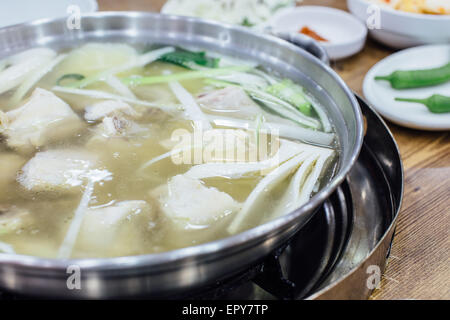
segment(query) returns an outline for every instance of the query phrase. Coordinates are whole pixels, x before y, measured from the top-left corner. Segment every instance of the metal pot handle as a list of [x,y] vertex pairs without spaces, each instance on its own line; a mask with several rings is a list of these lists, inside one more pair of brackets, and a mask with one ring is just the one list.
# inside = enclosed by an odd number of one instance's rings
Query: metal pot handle
[[313,39],[305,35],[297,33],[282,32],[272,33],[272,34],[284,40],[294,44],[300,47],[306,51],[310,53],[322,61],[324,64],[329,65],[330,63],[329,58],[327,54],[325,49]]

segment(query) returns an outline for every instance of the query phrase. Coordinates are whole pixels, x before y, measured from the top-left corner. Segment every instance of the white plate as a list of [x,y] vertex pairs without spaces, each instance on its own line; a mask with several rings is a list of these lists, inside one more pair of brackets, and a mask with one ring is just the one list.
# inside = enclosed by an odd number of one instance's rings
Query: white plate
[[[373,22],[374,18],[378,17],[380,24],[378,29],[370,30],[370,35],[380,42],[395,48],[404,48],[427,44],[450,43],[450,15],[438,15],[422,14],[405,12],[375,5],[374,3],[366,0],[347,0],[347,5],[350,11],[363,22]],[[375,8],[379,9],[376,13]]]
[[387,75],[397,70],[425,69],[437,67],[444,65],[450,61],[450,45],[432,45],[416,47],[404,50],[396,53],[378,62],[366,75],[363,85],[363,91],[366,98],[375,109],[382,115],[394,123],[411,128],[427,130],[450,130],[450,113],[438,114],[431,113],[424,105],[413,103],[394,101],[395,97],[418,98],[426,98],[434,94],[439,94],[450,96],[450,82],[436,86],[412,89],[398,90],[391,88],[389,81],[375,81],[374,77],[380,75]]
[[367,29],[364,24],[350,14],[344,11],[332,8],[320,6],[298,6],[300,7],[280,9],[270,20],[269,24],[275,32],[287,32],[298,33],[301,28],[306,26],[318,33],[322,37],[326,38],[329,42],[319,42],[326,50],[330,58],[334,60],[341,59],[358,53],[364,45],[367,34]]
[[0,3],[0,13],[1,11],[0,27],[12,25],[34,20],[45,18],[56,18],[70,15],[67,11],[68,7],[74,5],[79,6],[81,13],[87,13],[96,11],[98,7],[96,0],[13,0],[9,1],[3,0]]

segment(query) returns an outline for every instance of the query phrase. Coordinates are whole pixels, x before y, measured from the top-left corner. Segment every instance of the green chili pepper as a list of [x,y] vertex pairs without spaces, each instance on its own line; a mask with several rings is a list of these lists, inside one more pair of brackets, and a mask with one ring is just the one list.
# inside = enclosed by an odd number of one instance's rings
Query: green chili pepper
[[391,74],[387,76],[376,76],[374,80],[384,80],[389,81],[392,87],[396,89],[403,89],[423,87],[436,85],[444,83],[450,81],[450,63],[438,68],[418,70],[400,71],[396,71]]
[[401,101],[419,103],[424,104],[429,110],[430,111],[434,113],[445,113],[450,112],[450,97],[445,96],[436,94],[428,98],[424,99],[401,98],[395,98],[396,101]]

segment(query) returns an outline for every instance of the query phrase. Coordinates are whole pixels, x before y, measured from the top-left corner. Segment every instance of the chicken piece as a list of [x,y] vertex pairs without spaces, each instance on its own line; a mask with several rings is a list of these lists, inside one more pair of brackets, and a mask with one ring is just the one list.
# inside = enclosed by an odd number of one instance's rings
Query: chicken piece
[[238,203],[229,195],[212,187],[207,187],[198,180],[185,177],[184,175],[177,175],[170,179],[168,186],[168,195],[164,199],[164,208],[168,217],[173,220],[177,220],[194,225],[209,225],[215,221],[232,213],[239,207]]
[[30,225],[32,221],[31,216],[29,211],[15,206],[7,205],[0,205],[0,235],[7,233],[14,232],[26,227]]
[[257,116],[262,115],[268,121],[279,123],[293,124],[288,120],[267,112],[262,109],[257,103],[252,100],[242,88],[229,86],[223,89],[216,90],[202,95],[197,99],[197,101],[201,107],[210,113],[224,116],[250,120],[255,120]]
[[114,116],[112,115],[118,116],[122,115],[127,116],[134,118],[138,117],[138,113],[128,104],[121,101],[108,100],[104,101],[86,107],[86,111],[84,116],[87,121],[97,121],[109,116]]
[[85,151],[77,150],[49,150],[51,151],[40,152],[35,155],[32,159],[28,161],[22,169],[17,179],[20,184],[27,189],[33,191],[67,191],[76,190],[87,179],[97,179],[96,175],[107,175],[107,170],[92,170],[98,165],[96,156]]
[[125,118],[116,116],[110,117],[105,117],[102,122],[98,127],[98,130],[101,136],[110,138],[111,137],[124,137],[137,134],[146,130],[134,122]]
[[88,150],[92,150],[98,153],[99,151],[102,155],[110,157],[112,153],[115,157],[121,155],[129,154],[132,150],[136,148],[136,145],[141,145],[139,138],[143,138],[148,137],[151,133],[149,129],[150,128],[142,127],[133,121],[119,116],[114,116],[110,117],[105,117],[102,122],[97,125],[93,130],[93,135],[87,142],[85,146]]
[[200,106],[213,113],[226,113],[228,116],[250,118],[262,111],[260,107],[247,95],[243,89],[236,87],[229,87],[222,89],[213,91],[200,96],[197,100]]
[[79,118],[66,103],[51,92],[38,88],[33,92],[29,101],[19,108],[10,111],[0,116],[0,132],[6,137],[8,146],[15,149],[24,150],[39,147],[51,142],[63,139],[77,132],[83,126],[83,122]]
[[94,208],[89,208],[85,215],[78,237],[77,245],[77,249],[85,254],[91,252],[103,252],[108,255],[109,250],[117,250],[119,245],[129,251],[132,247],[139,248],[139,243],[142,243],[142,239],[150,229],[152,229],[155,218],[155,212],[146,201],[137,200],[126,201],[118,202],[110,206]]
[[178,246],[185,246],[194,243],[212,240],[215,236],[219,235],[229,221],[229,218],[240,209],[240,204],[229,195],[213,187],[206,187],[200,180],[189,178],[183,175],[178,175],[171,178],[167,185],[158,187],[152,193],[158,200],[162,211],[167,219],[172,223],[167,236],[169,242]]

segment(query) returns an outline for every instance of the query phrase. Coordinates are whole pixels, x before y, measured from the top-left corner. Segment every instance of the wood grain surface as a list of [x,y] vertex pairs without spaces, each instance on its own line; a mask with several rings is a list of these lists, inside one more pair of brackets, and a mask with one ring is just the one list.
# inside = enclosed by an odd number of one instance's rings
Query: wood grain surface
[[[390,259],[379,289],[374,292],[371,299],[450,299],[450,137],[448,132],[427,132],[403,128],[388,122],[399,146],[405,170],[405,193]],[[394,52],[395,51],[372,41],[368,41],[362,52],[352,57],[332,64],[333,67],[353,90],[362,96],[362,84],[365,74],[375,63]],[[100,10],[127,10],[158,11],[165,0],[98,0]],[[315,5],[324,5],[346,10],[346,0],[304,0],[302,4]]]

